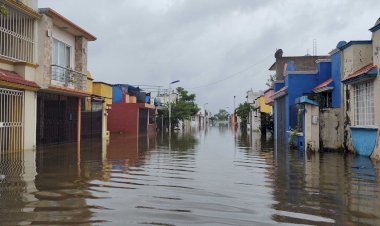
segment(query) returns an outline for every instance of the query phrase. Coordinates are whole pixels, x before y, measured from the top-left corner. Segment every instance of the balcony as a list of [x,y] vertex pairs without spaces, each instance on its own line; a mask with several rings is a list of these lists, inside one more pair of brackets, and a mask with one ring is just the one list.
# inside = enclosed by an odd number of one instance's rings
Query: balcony
[[56,65],[51,65],[51,74],[52,76],[51,81],[51,85],[59,86],[67,88],[76,90],[85,91],[87,90],[87,77],[86,75],[68,68],[63,67]]

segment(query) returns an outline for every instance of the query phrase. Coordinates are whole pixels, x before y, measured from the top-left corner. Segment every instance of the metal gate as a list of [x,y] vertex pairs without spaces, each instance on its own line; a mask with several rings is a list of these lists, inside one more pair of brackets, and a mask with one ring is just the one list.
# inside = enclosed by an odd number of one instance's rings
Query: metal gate
[[98,98],[94,97],[91,97],[90,106],[90,108],[86,107],[86,101],[88,104],[88,99],[82,99],[82,103],[81,122],[81,138],[83,139],[94,138],[102,138],[103,115],[103,99]]
[[148,118],[148,109],[139,109],[139,127],[138,132],[139,130],[139,135],[145,135],[147,134]]
[[0,88],[0,150],[1,154],[12,152],[16,152],[23,149],[23,116],[24,96],[24,92],[22,91]]
[[78,98],[69,96],[60,95],[49,93],[45,93],[39,92],[37,95],[37,145],[45,145],[62,143],[75,142],[77,141],[78,117]]

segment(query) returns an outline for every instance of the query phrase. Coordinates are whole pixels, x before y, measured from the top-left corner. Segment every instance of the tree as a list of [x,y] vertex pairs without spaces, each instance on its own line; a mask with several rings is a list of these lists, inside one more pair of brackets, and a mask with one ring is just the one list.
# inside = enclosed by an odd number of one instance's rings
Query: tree
[[[199,110],[200,110],[198,106],[194,103],[196,96],[195,94],[189,94],[184,88],[180,87],[176,89],[179,95],[179,96],[178,100],[177,100],[171,104],[171,121],[172,127],[171,129],[175,128],[179,123],[180,121],[189,120],[191,116],[197,114]],[[160,116],[164,118],[164,122],[167,124],[169,117],[169,104],[166,104],[163,108],[163,109],[158,112]]]
[[0,14],[4,16],[7,16],[8,14],[8,10],[4,5],[0,5]]
[[224,121],[228,120],[229,113],[225,110],[224,109],[220,109],[218,113],[216,114],[215,115],[215,119],[220,121]]
[[269,79],[268,77],[266,84],[269,88],[273,86],[273,84],[276,80],[276,75],[269,75]]
[[249,103],[245,102],[244,104],[239,104],[238,108],[235,109],[236,114],[241,120],[241,128],[245,128],[247,127],[248,117],[251,110],[253,110],[253,108]]

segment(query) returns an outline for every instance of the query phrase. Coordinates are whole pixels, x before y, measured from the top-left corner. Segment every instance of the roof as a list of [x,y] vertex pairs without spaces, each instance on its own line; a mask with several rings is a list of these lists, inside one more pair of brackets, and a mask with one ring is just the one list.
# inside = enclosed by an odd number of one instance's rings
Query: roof
[[369,64],[359,69],[342,80],[343,83],[348,84],[364,80],[369,78],[373,78],[377,76],[377,66],[372,63]]
[[103,84],[108,86],[112,86],[114,85],[104,82],[100,81],[96,81],[92,83],[97,84]]
[[0,81],[3,81],[20,85],[26,87],[24,88],[38,89],[40,88],[36,83],[32,81],[26,80],[21,76],[15,72],[2,69],[0,69]]
[[275,99],[283,96],[287,93],[285,91],[287,90],[288,86],[285,86],[283,87],[278,91],[274,93],[271,97],[273,99]]
[[370,32],[375,32],[380,29],[380,17],[376,22],[374,26],[368,30],[372,31]]
[[40,13],[45,14],[50,17],[51,17],[57,21],[54,21],[57,26],[64,27],[68,27],[68,31],[78,36],[82,36],[86,38],[86,39],[90,41],[94,41],[97,39],[96,37],[85,30],[68,19],[57,12],[50,8],[40,8],[39,11]]
[[342,46],[338,47],[341,50],[343,50],[351,46],[351,45],[366,44],[372,44],[372,40],[352,40],[354,41],[349,41],[349,42]]
[[270,105],[271,105],[271,104],[273,101],[274,100],[270,97],[272,97],[274,93],[274,91],[272,88],[265,91],[265,93],[264,98],[265,96],[265,104]]
[[334,81],[332,80],[334,79],[330,78],[320,84],[313,88],[313,91],[317,93],[317,92],[321,92],[333,89],[333,87],[329,87],[329,85]]

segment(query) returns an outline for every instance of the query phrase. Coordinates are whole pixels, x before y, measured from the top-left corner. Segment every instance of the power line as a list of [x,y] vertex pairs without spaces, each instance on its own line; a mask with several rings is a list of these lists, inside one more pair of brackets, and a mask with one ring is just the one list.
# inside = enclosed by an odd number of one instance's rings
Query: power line
[[244,73],[244,72],[248,71],[252,68],[259,65],[260,64],[268,58],[272,56],[272,54],[270,54],[268,55],[259,61],[251,65],[246,68],[232,74],[222,79],[214,81],[214,82],[199,86],[190,88],[188,89],[196,89],[210,86],[215,85],[219,83],[237,76]]

